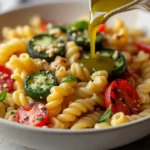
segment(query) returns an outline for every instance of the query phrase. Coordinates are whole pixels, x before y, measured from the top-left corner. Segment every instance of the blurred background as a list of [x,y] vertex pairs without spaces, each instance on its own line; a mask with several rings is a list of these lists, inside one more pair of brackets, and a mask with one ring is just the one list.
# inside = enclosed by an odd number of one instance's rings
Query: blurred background
[[0,0],[0,13],[5,12],[21,5],[26,4],[33,3],[37,3],[52,2],[57,2],[55,1],[62,2],[66,1],[64,2],[69,1],[67,2],[74,1],[76,2],[81,1],[88,2],[88,0]]

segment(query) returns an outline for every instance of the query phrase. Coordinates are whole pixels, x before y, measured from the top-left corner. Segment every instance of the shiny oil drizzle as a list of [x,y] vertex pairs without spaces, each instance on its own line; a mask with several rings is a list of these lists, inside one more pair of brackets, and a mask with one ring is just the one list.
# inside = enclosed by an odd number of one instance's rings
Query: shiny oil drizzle
[[89,28],[88,31],[90,39],[90,56],[87,60],[87,58],[82,58],[80,62],[81,64],[91,70],[91,68],[96,71],[97,70],[101,70],[103,69],[109,72],[113,69],[115,65],[113,61],[113,59],[107,58],[106,59],[101,57],[98,57],[95,52],[95,47],[96,35],[98,27],[103,21],[108,13],[116,9],[121,7],[134,1],[135,0],[91,0],[91,8]]

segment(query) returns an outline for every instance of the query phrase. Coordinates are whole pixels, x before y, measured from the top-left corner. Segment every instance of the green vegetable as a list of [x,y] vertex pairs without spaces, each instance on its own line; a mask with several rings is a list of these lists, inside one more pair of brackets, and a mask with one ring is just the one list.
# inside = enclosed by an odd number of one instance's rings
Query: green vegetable
[[110,117],[112,113],[111,109],[111,105],[110,105],[107,110],[106,110],[102,116],[99,121],[99,123],[104,122],[106,122]]
[[48,24],[47,29],[49,30],[47,31],[54,29],[59,29],[64,33],[66,33],[67,29],[67,26],[63,26],[59,25]]
[[30,56],[30,57],[35,58],[45,59],[46,60],[50,62],[54,60],[56,57],[57,56],[63,56],[65,52],[65,42],[61,40],[59,40],[59,38],[52,36],[54,35],[43,34],[42,34],[34,36],[29,42],[28,45],[28,52]]
[[[80,21],[78,22],[77,22],[70,26],[67,33],[68,33],[69,40],[72,41],[73,41],[79,46],[86,50],[90,50],[90,42],[88,34],[88,22],[84,21]],[[95,47],[96,45],[96,50],[100,48],[101,46],[102,48],[102,44],[103,40],[104,39],[102,34],[98,33],[97,32]]]
[[88,22],[83,20],[84,21],[80,20],[82,21],[78,21],[73,24],[70,26],[69,26],[68,30],[72,30],[76,29],[80,31],[82,31],[86,29],[88,29]]
[[5,99],[8,91],[6,90],[0,94],[0,102],[3,102]]
[[115,66],[112,71],[110,75],[109,74],[109,79],[112,80],[114,80],[122,76],[125,72],[127,68],[127,66],[126,61],[124,57],[121,53],[122,52],[116,51],[118,50],[108,49],[102,49],[104,50],[100,50],[99,53],[100,56],[106,57],[107,60],[107,57],[112,58],[114,60]]
[[67,82],[76,82],[77,81],[77,77],[75,76],[69,76],[67,77],[63,79],[62,78],[62,83]]
[[31,74],[26,78],[24,82],[24,86],[26,94],[34,99],[38,100],[45,99],[46,99],[46,98],[50,93],[50,89],[54,86],[56,86],[56,78],[54,74],[49,71],[41,70],[39,71],[37,71]]

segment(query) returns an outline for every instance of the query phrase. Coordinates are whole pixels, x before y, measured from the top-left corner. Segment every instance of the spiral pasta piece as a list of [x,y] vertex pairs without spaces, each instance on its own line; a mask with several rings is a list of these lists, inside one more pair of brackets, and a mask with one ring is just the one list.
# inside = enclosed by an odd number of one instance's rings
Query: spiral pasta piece
[[7,93],[7,94],[4,101],[2,102],[5,104],[11,107],[14,107],[15,105],[14,101],[12,99],[12,94],[11,93]]
[[16,112],[16,110],[9,110],[5,115],[4,119],[11,121],[13,121],[13,117],[15,116]]
[[78,61],[80,57],[80,51],[79,47],[74,43],[76,42],[71,41],[67,43],[66,48],[66,57],[69,61],[71,63]]
[[56,70],[55,74],[58,82],[61,83],[61,80],[67,76],[67,71],[65,67],[63,66],[61,67],[57,70]]
[[88,69],[84,67],[81,67],[79,63],[73,63],[71,66],[70,73],[71,75],[76,76],[82,81],[89,81],[90,79],[90,73]]
[[149,60],[147,61],[146,61],[142,64],[141,69],[141,75],[144,80],[145,80],[150,78],[150,60]]
[[124,124],[130,121],[125,117],[125,116],[123,112],[119,112],[115,114],[114,114],[111,119],[111,124],[112,126],[116,126]]
[[10,60],[7,62],[6,67],[7,67],[13,71],[14,71],[15,68],[15,72],[19,72],[18,73],[22,78],[23,76],[23,79],[28,75],[34,71],[35,71],[39,70],[44,69],[44,65],[43,65],[42,61],[37,61],[37,59],[35,59],[35,60],[30,57],[27,53],[23,53],[18,57],[15,55],[11,56]]
[[82,98],[86,98],[91,96],[92,95],[94,94],[92,93],[100,93],[104,92],[105,89],[108,83],[107,79],[108,77],[108,73],[105,71],[98,71],[94,73],[93,73],[91,77],[92,81],[89,81],[87,85],[84,87],[79,87],[77,88],[75,93],[76,95],[77,96]]
[[60,113],[57,117],[57,119],[61,121],[61,122],[65,122],[66,124],[66,122],[70,123],[76,120],[76,118],[80,116],[84,113],[87,113],[88,111],[92,111],[94,110],[94,106],[97,104],[100,104],[100,106],[103,100],[102,97],[98,96],[95,93],[91,98],[81,99],[76,100],[76,101],[71,103],[68,107],[69,108],[64,109],[61,115]]
[[146,109],[144,110],[138,114],[136,115],[130,115],[132,116],[125,115],[126,118],[130,121],[138,120],[143,118],[146,117],[150,116],[150,109]]
[[20,107],[20,106],[24,106],[31,103],[34,103],[33,99],[25,95],[24,91],[22,90],[17,90],[13,92],[12,97],[12,102],[13,100],[15,104]]
[[100,118],[102,114],[102,112],[96,111],[89,113],[79,119],[71,128],[71,130],[83,129],[87,128],[91,128],[97,123]]
[[19,74],[12,74],[11,77],[14,81],[15,79],[15,83],[16,87],[14,87],[18,90],[24,90],[24,81]]
[[2,117],[4,117],[6,112],[4,103],[1,102],[0,105],[0,117],[4,118]]
[[26,52],[27,46],[27,41],[23,39],[13,39],[5,43],[1,44],[0,45],[0,64],[3,65],[6,63],[13,54],[20,54]]
[[51,88],[50,93],[52,93],[48,95],[47,99],[47,103],[46,105],[49,111],[50,116],[55,116],[59,114],[61,110],[61,106],[65,96],[67,96],[73,93],[74,91],[74,87],[76,86],[76,82],[64,82],[66,83],[62,83],[58,86],[55,86]]
[[111,127],[110,123],[106,122],[101,122],[103,123],[96,123],[94,127],[94,129],[98,129]]
[[30,26],[26,25],[24,26],[18,26],[15,28],[14,29],[9,27],[4,27],[2,30],[2,35],[5,40],[10,40],[14,38],[29,38],[35,35],[34,31],[33,30]]

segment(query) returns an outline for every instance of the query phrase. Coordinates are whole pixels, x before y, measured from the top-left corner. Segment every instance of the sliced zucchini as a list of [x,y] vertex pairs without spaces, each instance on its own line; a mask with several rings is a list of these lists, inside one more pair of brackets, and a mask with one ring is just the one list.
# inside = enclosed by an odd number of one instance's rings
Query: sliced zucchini
[[65,26],[58,25],[48,24],[47,26],[48,32],[50,30],[57,29],[64,33],[66,33],[67,29],[67,27]]
[[56,78],[54,74],[49,71],[43,70],[39,70],[41,71],[37,71],[31,74],[25,79],[24,84],[25,91],[27,95],[34,99],[39,100],[46,99],[46,98],[50,93],[50,89],[54,86],[56,86]]
[[50,62],[54,60],[56,56],[63,56],[65,52],[65,42],[61,40],[60,39],[48,34],[40,34],[35,36],[29,41],[28,46],[28,51],[29,55],[33,58],[37,58],[44,59]]
[[127,66],[126,61],[124,57],[121,53],[122,52],[116,51],[118,50],[109,49],[105,49],[103,50],[102,50],[99,52],[100,56],[107,57],[109,57],[113,59],[114,60],[115,66],[112,71],[110,75],[110,79],[113,80],[118,78],[122,76],[125,72],[127,68]]
[[[88,34],[88,23],[85,21],[81,21],[77,22],[70,26],[68,30],[68,34],[69,40],[73,41],[79,46],[86,50],[90,50],[90,42]],[[104,39],[102,34],[98,33],[97,32],[95,47],[96,45],[96,49],[100,49],[102,45],[103,39]]]
[[122,76],[126,70],[127,67],[125,58],[124,57],[120,52],[115,50],[109,49],[104,49],[96,53],[98,54],[97,58],[93,58],[89,55],[87,54],[83,55],[82,59],[80,60],[79,61],[79,62],[82,67],[86,67],[91,73],[101,70],[106,70],[108,72],[109,76],[109,80],[117,79],[118,78]]

